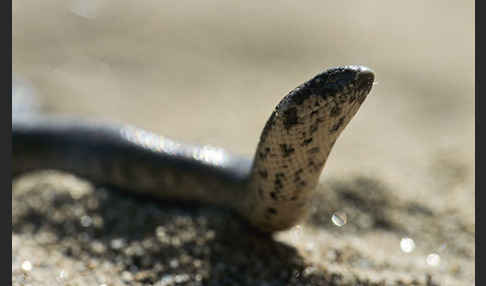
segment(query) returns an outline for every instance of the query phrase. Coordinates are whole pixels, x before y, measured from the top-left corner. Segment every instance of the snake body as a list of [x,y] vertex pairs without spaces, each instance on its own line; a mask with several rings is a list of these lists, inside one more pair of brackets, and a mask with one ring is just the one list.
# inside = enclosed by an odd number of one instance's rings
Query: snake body
[[124,189],[148,194],[161,199],[189,201],[219,205],[233,210],[259,229],[267,233],[285,229],[294,225],[307,214],[311,197],[327,158],[337,138],[358,110],[370,91],[374,80],[374,73],[364,66],[344,66],[326,70],[294,89],[278,104],[265,125],[253,160],[231,154],[219,148],[184,144],[129,125],[119,125],[103,122],[82,121],[78,119],[43,115],[12,115],[12,130],[13,174],[42,169],[56,169],[71,172],[97,183],[113,185]]

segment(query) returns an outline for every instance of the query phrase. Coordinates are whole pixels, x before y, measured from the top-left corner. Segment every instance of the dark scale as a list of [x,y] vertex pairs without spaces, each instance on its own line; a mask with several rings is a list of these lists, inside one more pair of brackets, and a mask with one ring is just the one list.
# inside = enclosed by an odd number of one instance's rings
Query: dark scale
[[345,116],[342,116],[334,126],[329,130],[331,134],[335,132],[341,127],[344,122]]
[[267,170],[259,170],[259,175],[264,179],[266,179],[268,177],[268,173]]
[[294,182],[296,182],[296,183],[303,180],[302,179],[301,177],[300,177],[303,171],[302,167],[301,169],[297,170],[294,175]]
[[291,145],[283,144],[280,145],[280,146],[282,153],[282,154],[284,158],[290,156],[295,150]]
[[301,179],[303,178],[297,177],[299,178],[295,178],[294,182],[296,187],[301,188],[302,188],[308,185],[307,184],[304,180]]
[[277,214],[277,210],[274,208],[270,207],[268,208],[267,208],[264,214],[264,219],[269,220],[271,219],[271,217],[276,215]]
[[308,164],[309,169],[310,169],[314,172],[316,172],[320,170],[322,165],[325,163],[325,160],[320,162],[317,162],[317,163],[312,160],[310,160]]
[[271,192],[270,195],[273,200],[278,200],[277,193],[275,192]]
[[310,168],[314,168],[315,166],[315,162],[311,159],[310,161],[309,159],[308,166]]
[[340,107],[339,106],[335,106],[331,109],[330,116],[332,117],[336,117],[341,114],[342,111]]
[[301,144],[301,146],[306,146],[312,142],[313,140],[312,136],[311,138],[305,139]]
[[346,97],[343,93],[342,95],[339,95],[338,98],[339,103],[344,104],[347,100],[347,95]]
[[271,208],[271,207],[267,209],[267,212],[272,215],[273,215],[277,214],[277,210],[275,208]]
[[280,179],[285,178],[285,174],[281,172],[277,173],[276,172],[275,177],[276,179]]
[[289,109],[284,112],[284,125],[287,130],[298,123],[297,110],[298,109],[294,107]]
[[279,192],[280,194],[281,190],[283,187],[282,181],[278,179],[276,179],[274,183],[274,192],[278,194]]
[[358,98],[360,104],[363,103],[363,102],[366,98],[366,94],[360,94]]
[[276,174],[275,175],[274,188],[277,193],[279,193],[283,187],[283,184],[282,179],[286,177],[285,176],[283,173],[278,173]]
[[259,155],[261,159],[266,159],[266,158],[270,151],[270,149],[271,148],[267,147],[263,150],[265,151],[260,152]]
[[318,123],[317,121],[313,123],[310,126],[309,130],[311,134],[315,133],[318,129]]

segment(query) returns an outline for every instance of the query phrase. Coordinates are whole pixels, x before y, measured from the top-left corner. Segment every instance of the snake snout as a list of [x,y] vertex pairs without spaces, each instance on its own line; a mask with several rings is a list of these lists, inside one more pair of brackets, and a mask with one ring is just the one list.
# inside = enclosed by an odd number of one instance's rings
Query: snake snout
[[374,73],[371,69],[364,67],[360,66],[358,72],[357,77],[356,79],[358,87],[361,90],[367,90],[371,89],[372,86],[374,81]]

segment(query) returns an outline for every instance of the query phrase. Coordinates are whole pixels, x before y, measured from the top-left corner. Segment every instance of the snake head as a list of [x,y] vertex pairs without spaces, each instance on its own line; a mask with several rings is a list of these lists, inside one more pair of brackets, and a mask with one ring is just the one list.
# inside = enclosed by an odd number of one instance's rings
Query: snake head
[[370,91],[374,81],[374,74],[372,70],[364,66],[352,65],[333,68],[324,71],[318,74],[311,79],[291,91],[277,106],[277,110],[282,111],[286,110],[291,105],[300,105],[311,96],[318,96],[325,100],[337,96],[339,101],[348,100],[352,101],[356,98],[353,97],[358,96],[361,103]]
[[308,205],[328,156],[340,134],[354,116],[372,88],[375,74],[368,68],[360,66],[344,66],[326,70],[318,74],[292,91],[281,100],[267,122],[260,138],[252,168],[252,172],[250,180],[250,193],[254,193],[249,198],[247,207],[242,213],[249,215],[249,220],[265,231],[272,231],[284,229],[293,225],[303,218],[309,209]]
[[341,92],[350,89],[368,93],[372,86],[374,79],[374,74],[372,70],[366,67],[353,65],[355,66],[348,66],[333,68],[323,72],[317,75],[306,83],[303,85],[307,85],[310,91],[321,96],[327,96],[337,92]]

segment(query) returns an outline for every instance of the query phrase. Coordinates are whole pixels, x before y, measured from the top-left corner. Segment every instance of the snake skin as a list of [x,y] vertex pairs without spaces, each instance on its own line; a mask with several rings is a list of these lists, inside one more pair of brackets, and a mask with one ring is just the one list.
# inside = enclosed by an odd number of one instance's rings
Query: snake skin
[[338,136],[358,110],[372,88],[374,75],[370,69],[360,66],[345,66],[326,70],[298,87],[281,100],[265,125],[253,160],[235,155],[213,146],[198,146],[181,143],[132,126],[99,122],[81,121],[76,118],[30,114],[12,114],[13,175],[40,169],[55,169],[67,171],[89,179],[96,183],[110,185],[141,193],[145,193],[160,199],[190,201],[213,204],[232,209],[262,231],[271,232],[285,229],[294,225],[307,214],[311,197],[327,158]]

